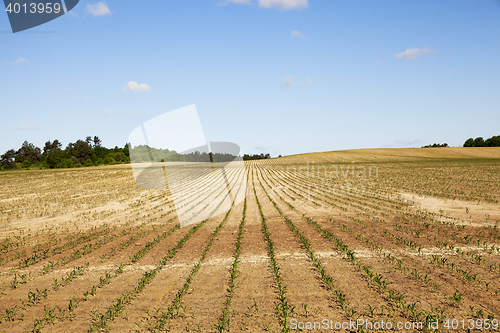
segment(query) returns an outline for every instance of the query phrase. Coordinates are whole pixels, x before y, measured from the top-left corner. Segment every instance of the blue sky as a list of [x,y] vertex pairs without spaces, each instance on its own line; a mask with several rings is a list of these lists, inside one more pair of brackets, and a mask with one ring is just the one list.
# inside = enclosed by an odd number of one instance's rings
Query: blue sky
[[232,0],[150,1],[110,0],[105,2],[81,1],[73,11],[51,22],[24,32],[12,34],[6,13],[0,14],[0,95],[1,128],[0,153],[12,148],[18,149],[25,139],[41,147],[48,140],[58,139],[66,145],[88,135],[101,137],[106,147],[123,146],[132,130],[142,123],[163,113],[195,103],[208,141],[227,141],[239,144],[244,153],[270,153],[274,156],[308,152],[360,148],[393,147],[416,147],[436,142],[459,146],[469,137],[500,135],[500,0],[406,0],[374,1],[370,0]]

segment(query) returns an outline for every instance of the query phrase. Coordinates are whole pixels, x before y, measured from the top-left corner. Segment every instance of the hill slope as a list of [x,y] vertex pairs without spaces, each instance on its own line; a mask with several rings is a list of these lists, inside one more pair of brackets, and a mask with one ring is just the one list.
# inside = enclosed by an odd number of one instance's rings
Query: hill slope
[[449,159],[500,159],[500,147],[476,147],[472,148],[456,147],[446,147],[444,148],[388,148],[366,149],[346,150],[316,153],[311,153],[288,156],[276,159],[280,163],[291,161],[298,158],[302,160],[309,159],[317,163],[328,162],[332,163],[361,162],[388,162],[428,160]]

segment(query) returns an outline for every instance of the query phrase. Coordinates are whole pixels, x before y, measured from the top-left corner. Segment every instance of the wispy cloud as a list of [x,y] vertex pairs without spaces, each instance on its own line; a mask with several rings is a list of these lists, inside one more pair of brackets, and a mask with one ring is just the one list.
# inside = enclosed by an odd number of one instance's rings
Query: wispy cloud
[[292,30],[291,37],[300,38],[304,39],[305,37],[306,36],[301,33],[295,30],[293,32]]
[[[295,82],[294,81],[295,77],[292,75],[288,75],[283,77],[283,82],[282,80],[281,86],[287,87],[291,87],[295,86]],[[308,86],[306,85],[311,85],[314,83],[313,80],[309,77],[308,76],[305,80],[296,84],[299,87]]]
[[395,54],[395,58],[398,60],[411,60],[419,58],[425,55],[431,55],[436,53],[437,52],[427,48],[420,49],[418,48],[414,48],[412,49],[408,49],[403,52]]
[[108,116],[106,115],[110,115],[110,112],[108,110],[104,110],[102,113],[102,114]]
[[144,84],[138,84],[137,82],[133,81],[129,81],[126,85],[122,90],[125,92],[127,91],[134,92],[150,92],[151,88],[152,87],[147,84],[143,83]]
[[6,65],[15,65],[13,66],[25,63],[29,63],[29,62],[26,58],[22,57],[19,58],[14,61],[15,62],[6,63]]
[[[309,7],[308,0],[256,0],[259,6],[263,8],[277,8],[281,10],[290,10],[304,8]],[[230,4],[234,4],[249,5],[253,4],[254,2],[250,0],[223,0],[216,5],[221,6]]]
[[263,151],[267,151],[268,149],[268,147],[261,145],[257,145],[253,148],[256,150]]
[[294,9],[307,8],[308,6],[308,0],[258,0],[259,4],[260,7],[267,8],[272,8],[274,7],[283,10],[290,10]]
[[312,79],[308,77],[304,82],[300,82],[298,85],[298,86],[302,86],[311,85],[314,83]]
[[40,128],[39,126],[35,125],[23,125],[18,127],[17,126],[16,130],[21,131],[32,130],[36,130]]
[[287,87],[292,87],[294,83],[293,82],[293,78],[295,78],[291,75],[288,75],[283,78],[283,81],[281,85]]
[[222,1],[217,4],[218,6],[222,6],[230,4],[236,4],[251,5],[250,0],[225,0],[223,1]]
[[408,138],[395,140],[393,143],[389,144],[382,145],[383,148],[406,147],[412,147],[421,146],[421,145],[424,141],[420,138],[421,139],[409,137]]
[[417,145],[422,143],[424,141],[421,139],[417,139],[407,138],[409,139],[397,140],[396,141],[396,145],[401,146],[412,146]]
[[84,109],[83,114],[88,115],[92,115],[93,113],[93,111],[91,110],[85,110]]
[[93,16],[103,16],[110,15],[111,13],[108,6],[104,3],[103,2],[99,2],[95,4],[87,4],[87,8],[86,8],[88,13]]

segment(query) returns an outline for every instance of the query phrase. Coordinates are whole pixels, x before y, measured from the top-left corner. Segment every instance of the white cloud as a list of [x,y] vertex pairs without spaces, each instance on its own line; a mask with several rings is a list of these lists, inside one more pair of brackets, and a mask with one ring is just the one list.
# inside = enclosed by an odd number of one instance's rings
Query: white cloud
[[311,85],[314,83],[312,79],[308,77],[306,80],[306,81],[299,83],[298,86],[302,86]]
[[422,49],[416,48],[412,48],[414,49],[408,49],[403,52],[396,54],[395,53],[395,58],[399,60],[409,60],[416,59],[425,55],[430,55],[436,53],[436,52],[432,50],[427,48]]
[[301,8],[307,8],[308,6],[308,0],[258,0],[259,6],[265,8],[270,8],[275,7],[284,10],[289,10]]
[[25,63],[29,63],[29,62],[26,58],[22,57],[19,58],[13,62],[9,63],[6,63],[6,65],[17,65]]
[[84,96],[84,99],[88,100],[92,100],[94,99],[90,96]]
[[253,148],[256,150],[263,151],[267,151],[268,149],[268,147],[262,145],[258,145]]
[[106,115],[110,115],[110,112],[108,110],[104,110],[102,113],[102,114],[108,116]]
[[103,2],[99,2],[95,4],[87,4],[87,12],[93,16],[101,16],[110,15],[111,13],[108,6],[104,3]]
[[126,91],[137,92],[148,92],[151,90],[151,86],[148,86],[150,85],[144,83],[142,84],[138,84],[137,82],[133,81],[129,81],[126,86],[122,89],[125,93]]
[[377,66],[381,65],[382,61],[381,63],[381,60],[378,60],[373,63]]
[[23,125],[18,127],[15,129],[20,131],[23,130],[36,130],[40,128],[39,126],[35,125]]
[[291,37],[301,38],[305,38],[305,36],[301,33],[295,30],[293,32],[292,30]]
[[91,110],[85,110],[84,109],[83,114],[88,115],[92,115],[93,113],[93,111]]
[[292,87],[293,85],[293,78],[295,78],[291,75],[288,75],[283,78],[282,86],[288,87]]

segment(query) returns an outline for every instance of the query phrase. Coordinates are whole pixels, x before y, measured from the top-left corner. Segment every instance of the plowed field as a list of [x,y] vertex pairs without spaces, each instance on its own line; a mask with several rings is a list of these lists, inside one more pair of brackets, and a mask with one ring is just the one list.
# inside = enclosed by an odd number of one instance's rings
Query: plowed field
[[0,332],[286,332],[300,329],[361,332],[426,331],[492,331],[500,316],[500,148],[432,148],[428,149],[387,149],[308,154],[245,163],[247,184],[230,190],[247,194],[245,200],[225,213],[193,225],[180,227],[173,202],[165,191],[140,189],[136,184],[129,166],[116,166],[54,170],[0,172]]

